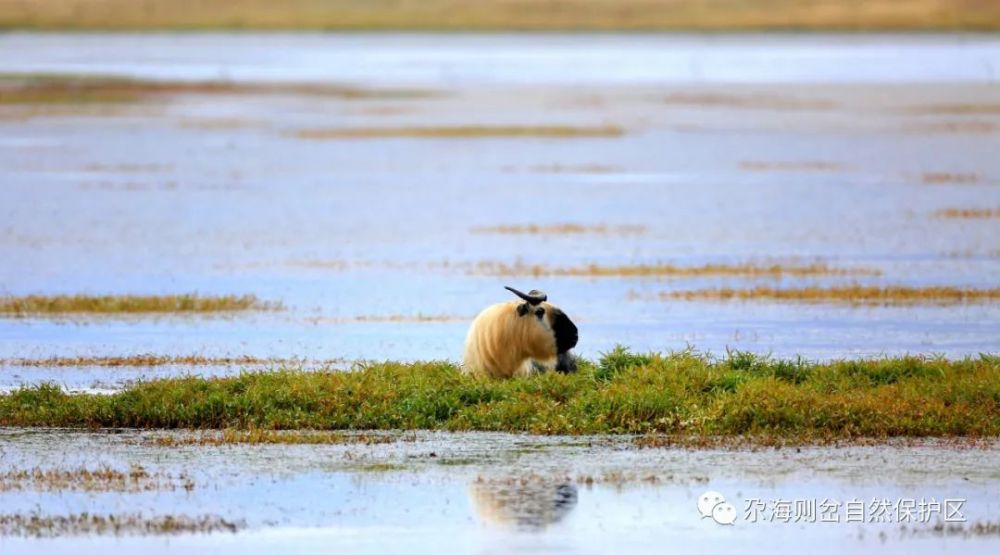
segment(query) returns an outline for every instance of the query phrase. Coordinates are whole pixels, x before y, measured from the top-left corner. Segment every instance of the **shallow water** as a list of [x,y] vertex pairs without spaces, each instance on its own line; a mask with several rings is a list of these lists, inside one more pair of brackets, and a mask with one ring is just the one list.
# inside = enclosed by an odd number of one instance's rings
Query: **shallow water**
[[[162,552],[198,549],[229,553],[296,552],[317,549],[356,552],[455,552],[564,551],[590,553],[625,550],[638,553],[661,552],[665,543],[758,553],[784,551],[791,542],[799,549],[832,553],[845,551],[907,553],[959,548],[966,553],[987,553],[995,550],[997,535],[961,537],[930,532],[943,515],[903,527],[898,521],[848,522],[846,503],[879,499],[965,500],[959,511],[966,527],[999,519],[1000,446],[957,447],[933,440],[911,445],[742,451],[633,448],[628,438],[540,437],[486,433],[406,433],[392,443],[373,445],[294,445],[156,446],[151,441],[165,432],[88,433],[6,430],[0,443],[5,469],[127,468],[138,463],[151,473],[187,471],[194,485],[189,491],[106,492],[10,490],[0,492],[4,514],[26,512],[43,516],[140,512],[144,515],[216,515],[246,524],[237,534],[125,537],[62,536],[41,540],[0,537],[0,548],[26,553],[95,553],[111,549]],[[842,502],[838,522],[784,522],[784,518],[750,521],[748,509],[756,499],[766,502],[816,499]],[[720,525],[698,513],[698,498],[707,491],[718,491],[739,510],[733,526]]]
[[[46,112],[0,105],[0,293],[250,293],[286,304],[283,312],[219,317],[0,319],[0,358],[138,354],[223,355],[318,359],[458,359],[467,324],[480,308],[508,297],[502,285],[544,289],[580,325],[580,354],[591,358],[619,343],[641,350],[696,348],[720,354],[728,348],[819,359],[925,352],[955,357],[1000,350],[1000,305],[880,307],[654,300],[663,291],[730,286],[858,283],[995,287],[1000,273],[1000,219],[942,220],[937,209],[1000,206],[1000,127],[993,70],[1000,59],[1000,42],[989,36],[601,36],[246,35],[13,34],[0,35],[0,71],[39,71],[186,79],[274,80],[364,86],[421,86],[441,93],[430,97],[340,99],[307,94],[175,94],[104,110],[85,105],[51,106]],[[669,262],[678,266],[748,262],[810,263],[881,271],[881,276],[751,279],[734,277],[656,278],[499,277],[476,272],[478,262],[518,262],[556,266]],[[405,138],[314,140],[295,137],[298,130],[318,128],[544,124],[622,127],[620,138]],[[0,388],[54,379],[73,389],[115,389],[127,380],[164,375],[157,369],[38,369],[2,367]],[[642,233],[523,235],[481,233],[483,226],[560,223],[643,226]],[[240,370],[196,367],[174,370],[215,375]],[[940,184],[929,175],[959,176]]]
[[667,34],[659,33],[601,34],[489,33],[485,34],[365,33],[242,33],[68,34],[36,34],[10,33],[0,37],[0,50],[14,54],[0,59],[0,71],[64,73],[69,72],[136,75],[167,79],[209,79],[365,82],[389,84],[414,83],[445,87],[475,84],[658,84],[682,82],[724,83],[995,82],[1000,70],[1000,39],[990,34],[936,35],[850,34]]

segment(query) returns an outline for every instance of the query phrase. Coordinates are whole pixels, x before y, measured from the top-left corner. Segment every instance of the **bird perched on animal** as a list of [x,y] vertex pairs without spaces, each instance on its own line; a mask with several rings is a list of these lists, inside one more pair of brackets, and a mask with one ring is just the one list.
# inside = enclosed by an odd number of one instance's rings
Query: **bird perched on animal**
[[568,373],[576,371],[576,360],[569,351],[576,346],[578,339],[578,328],[560,308],[547,302],[547,294],[534,289],[527,294],[508,286],[504,287],[522,300],[495,304],[484,309],[474,320],[467,335],[463,361],[463,371],[478,376],[503,379],[551,370]]

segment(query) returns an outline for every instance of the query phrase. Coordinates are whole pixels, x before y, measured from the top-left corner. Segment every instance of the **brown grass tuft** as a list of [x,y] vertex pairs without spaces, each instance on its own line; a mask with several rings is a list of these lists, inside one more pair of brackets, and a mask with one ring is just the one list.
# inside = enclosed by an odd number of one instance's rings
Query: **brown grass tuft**
[[480,262],[469,272],[478,275],[501,276],[523,276],[542,277],[553,276],[601,278],[606,277],[690,277],[713,276],[768,277],[776,278],[786,276],[873,276],[882,275],[880,270],[869,268],[835,268],[822,263],[816,263],[805,265],[793,265],[777,264],[763,265],[751,263],[739,264],[709,264],[698,266],[678,266],[667,263],[610,266],[595,264],[571,267],[554,267],[517,261],[512,264],[497,262]]
[[798,172],[832,172],[843,171],[844,165],[836,162],[814,161],[784,162],[748,161],[739,162],[741,169],[748,171],[773,172],[781,171]]
[[647,227],[640,225],[608,225],[604,224],[588,225],[569,223],[547,225],[531,224],[520,225],[520,224],[476,227],[472,229],[472,233],[483,234],[542,235],[580,235],[584,234],[601,235],[641,235],[647,233]]
[[400,138],[450,139],[461,138],[467,139],[484,138],[588,138],[619,137],[625,134],[624,128],[611,125],[591,126],[546,125],[471,125],[438,126],[342,128],[325,128],[303,129],[294,132],[293,136],[301,139],[320,140]]
[[950,208],[938,210],[934,215],[940,218],[953,219],[989,219],[1000,218],[1000,207],[995,209],[985,208]]
[[975,184],[981,182],[981,177],[979,174],[970,172],[927,172],[923,173],[921,179],[924,184]]
[[33,468],[29,469],[12,469],[0,473],[0,492],[15,491],[57,492],[64,491],[111,492],[173,491],[179,489],[191,491],[196,487],[190,476],[183,472],[177,476],[163,472],[150,472],[140,465],[133,465],[126,472],[105,466],[94,469],[81,468],[69,470]]
[[237,83],[226,81],[159,81],[99,76],[82,76],[51,74],[0,74],[0,105],[94,104],[113,103],[131,103],[169,95],[189,94],[212,95],[303,95],[336,98],[346,100],[375,99],[402,99],[423,98],[440,95],[436,91],[412,89],[370,89],[355,87],[317,84],[249,83]]
[[864,2],[829,0],[820,4],[788,0],[632,0],[626,4],[615,0],[486,0],[471,2],[447,0],[288,0],[279,3],[269,0],[101,0],[48,0],[44,1],[0,0],[0,27],[38,29],[171,29],[215,29],[362,30],[400,29],[433,31],[502,30],[793,30],[996,30],[1000,24],[1000,8],[990,0],[868,0]]
[[839,303],[855,305],[877,306],[882,305],[950,305],[967,303],[1000,301],[1000,288],[980,289],[939,286],[925,287],[848,285],[850,286],[812,287],[780,289],[767,286],[760,286],[744,289],[725,288],[662,292],[659,296],[663,300],[697,300],[720,301],[738,300],[747,301],[755,300],[801,302],[808,303]]
[[182,294],[180,295],[106,295],[102,296],[80,295],[34,295],[0,298],[0,315],[26,316],[32,315],[85,314],[130,314],[153,313],[201,313],[258,310],[276,310],[282,307],[280,303],[259,301],[255,295],[202,296],[197,294]]

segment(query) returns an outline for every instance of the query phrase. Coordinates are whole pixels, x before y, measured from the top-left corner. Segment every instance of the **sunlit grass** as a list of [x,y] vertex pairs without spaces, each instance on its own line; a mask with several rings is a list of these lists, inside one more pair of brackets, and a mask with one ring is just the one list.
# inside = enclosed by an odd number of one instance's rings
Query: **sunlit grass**
[[611,125],[593,126],[549,125],[484,125],[477,125],[390,127],[336,128],[318,128],[297,130],[293,135],[298,138],[316,140],[402,138],[525,138],[587,138],[618,137],[624,135],[625,131],[620,127]]
[[286,0],[280,3],[266,0],[110,0],[57,0],[35,1],[3,0],[0,4],[0,27],[53,29],[309,29],[314,30],[363,29],[472,30],[648,30],[680,29],[695,30],[759,29],[888,30],[965,29],[991,30],[1000,26],[1000,8],[989,0],[869,0],[865,2],[834,0],[818,4],[788,0],[632,0],[487,0],[463,2],[448,0]]
[[873,306],[882,305],[950,305],[967,303],[1000,302],[1000,287],[983,289],[946,286],[932,286],[924,287],[847,285],[825,287],[817,286],[794,288],[777,288],[769,286],[759,286],[747,288],[726,288],[671,291],[662,292],[659,296],[662,300],[753,301],[769,301],[844,304]]
[[[656,433],[713,436],[779,435],[791,441],[928,436],[986,437],[1000,435],[1000,357],[987,355],[955,361],[923,356],[813,363],[801,359],[777,360],[734,351],[719,359],[690,352],[635,354],[618,347],[594,363],[582,360],[578,374],[549,374],[492,382],[465,375],[450,362],[372,363],[344,372],[277,371],[220,378],[185,377],[139,383],[113,395],[69,394],[53,384],[35,386],[0,395],[0,426],[179,428],[246,430],[483,430],[555,434]],[[271,442],[270,432],[248,432],[249,441]],[[231,431],[235,442],[244,437]]]
[[242,295],[206,296],[194,294],[174,295],[37,295],[0,297],[0,315],[26,316],[31,315],[88,314],[190,313],[202,313],[276,309],[281,307],[280,303],[265,302],[252,295]]

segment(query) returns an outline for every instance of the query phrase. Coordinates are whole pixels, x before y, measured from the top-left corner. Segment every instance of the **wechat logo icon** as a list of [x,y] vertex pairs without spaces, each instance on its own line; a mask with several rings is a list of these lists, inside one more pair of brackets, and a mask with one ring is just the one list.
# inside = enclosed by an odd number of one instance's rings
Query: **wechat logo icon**
[[698,498],[697,506],[702,518],[707,518],[711,517],[715,522],[721,525],[734,525],[736,518],[736,510],[733,505],[725,501],[724,497],[721,493],[713,491],[707,491]]

